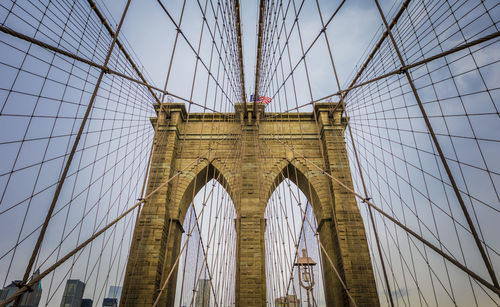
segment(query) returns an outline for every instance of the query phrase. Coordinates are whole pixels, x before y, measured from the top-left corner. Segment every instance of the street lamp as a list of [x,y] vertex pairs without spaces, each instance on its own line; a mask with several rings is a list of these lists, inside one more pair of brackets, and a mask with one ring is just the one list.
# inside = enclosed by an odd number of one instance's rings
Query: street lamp
[[314,272],[313,268],[316,264],[311,258],[307,256],[307,252],[306,249],[302,249],[302,257],[299,257],[297,261],[294,265],[298,267],[299,282],[301,286],[306,290],[307,296],[308,307],[310,307],[309,291],[311,291],[314,285]]

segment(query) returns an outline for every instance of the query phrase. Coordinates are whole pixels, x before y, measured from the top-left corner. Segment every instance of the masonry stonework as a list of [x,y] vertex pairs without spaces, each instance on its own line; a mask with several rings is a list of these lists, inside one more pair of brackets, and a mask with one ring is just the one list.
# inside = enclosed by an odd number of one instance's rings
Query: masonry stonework
[[187,113],[184,104],[167,103],[162,113],[157,105],[158,118],[151,119],[154,125],[159,120],[147,191],[152,191],[171,178],[169,182],[145,202],[136,225],[124,282],[121,306],[152,306],[166,280],[168,281],[160,298],[160,306],[173,306],[176,292],[177,270],[176,261],[180,252],[184,219],[189,205],[199,190],[211,179],[215,179],[225,188],[232,200],[237,214],[235,225],[237,236],[235,302],[236,306],[266,306],[265,251],[264,234],[266,226],[264,214],[268,200],[276,187],[287,177],[299,187],[312,205],[317,221],[320,241],[324,248],[322,256],[325,297],[328,306],[351,306],[338,276],[343,280],[358,306],[379,306],[378,299],[363,223],[354,196],[324,174],[315,165],[319,166],[351,188],[352,183],[344,139],[345,120],[341,115],[341,108],[334,112],[335,103],[316,103],[313,113],[264,113],[264,105],[258,105],[257,114],[253,114],[253,105],[236,104],[236,113]]

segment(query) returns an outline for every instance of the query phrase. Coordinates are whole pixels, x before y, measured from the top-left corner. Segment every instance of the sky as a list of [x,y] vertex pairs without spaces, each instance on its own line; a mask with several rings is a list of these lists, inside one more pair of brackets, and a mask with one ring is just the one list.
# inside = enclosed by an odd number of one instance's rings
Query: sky
[[[436,151],[425,133],[426,128],[402,77],[389,78],[391,86],[380,82],[370,87],[372,96],[360,91],[352,94],[350,100],[353,133],[360,147],[364,171],[370,177],[369,188],[376,202],[420,231],[435,244],[441,244],[417,221],[415,214],[423,220],[426,227],[433,227],[432,216],[436,213],[441,222],[434,227],[443,241],[448,241],[453,254],[460,254],[460,242],[469,250],[474,250],[474,244],[461,226],[454,235],[454,224],[448,221],[450,214],[464,225],[464,218],[454,209],[446,208],[447,204],[456,202],[449,187],[435,185],[440,179],[447,182],[441,165],[431,153]],[[499,203],[494,191],[497,179],[487,180],[488,173],[469,167],[474,166],[489,170],[496,170],[498,164],[493,156],[499,152],[494,141],[499,137],[486,131],[496,131],[498,115],[496,98],[477,97],[486,93],[484,88],[493,89],[498,87],[498,68],[493,63],[497,60],[495,45],[477,50],[472,57],[463,52],[447,58],[447,63],[438,60],[414,71],[415,81],[447,157],[451,160],[469,164],[464,167],[449,161],[461,188],[472,193],[473,197],[493,205]],[[372,1],[347,1],[326,31],[328,36],[341,86],[347,86],[382,32],[382,22]],[[269,111],[282,111],[338,91],[331,65],[327,65],[329,56],[324,41],[319,39],[306,57],[313,97],[308,91],[305,67],[300,63],[294,76],[295,87],[288,81],[281,93],[269,89],[263,94],[275,98],[268,107]],[[157,21],[162,12],[150,10],[149,4],[141,4],[142,13],[151,14],[148,20],[132,14],[129,26],[124,28],[127,39],[140,42],[155,39],[155,46],[152,50],[147,43],[140,44],[134,49],[155,84],[163,84],[170,54],[169,35],[164,32],[163,21]],[[425,32],[401,39],[407,63],[423,58],[415,48],[415,37],[420,36],[423,41],[419,48],[428,56],[464,41],[454,30],[452,16],[445,18],[446,2],[428,2],[429,10],[434,18],[441,42],[438,49]],[[254,91],[258,1],[242,1],[241,8],[244,73],[247,98]],[[300,16],[301,38],[296,30],[290,34],[290,57],[285,52],[283,64],[286,73],[301,59],[300,38],[306,49],[321,29],[315,1],[305,1]],[[476,38],[489,23],[485,16],[477,18],[480,7],[473,1],[466,4],[462,2],[450,2],[466,34]],[[379,54],[380,58],[361,79],[365,80],[399,67],[394,58],[387,58],[387,54],[394,51],[387,39]],[[498,213],[480,205],[475,209],[484,234],[492,245],[498,246],[498,242],[493,235]],[[408,303],[412,300],[423,302],[415,286],[403,286],[400,280],[393,288],[394,296]],[[178,80],[186,80],[182,75],[192,67],[189,50],[174,60],[183,63]],[[330,16],[339,5],[339,1],[319,1],[324,19]],[[380,1],[386,16],[393,16],[402,1]],[[200,28],[198,24],[184,23],[183,30],[194,43]],[[188,95],[190,86],[177,84],[175,76],[169,88],[183,96]],[[422,246],[414,247],[410,241],[402,252],[407,258],[412,253],[428,254]],[[467,262],[478,271],[485,272],[475,252],[469,252]],[[399,209],[393,205],[401,202],[413,207],[414,214],[404,216],[404,211],[410,208]],[[389,247],[400,246],[401,237],[391,242],[391,234],[386,232],[384,236]],[[498,6],[488,1],[486,7],[493,7],[491,18],[498,22]],[[290,31],[294,13],[291,7],[287,14],[286,28]],[[401,269],[391,272],[395,275],[409,275],[404,263],[400,263]],[[441,208],[437,213],[421,204],[430,202]],[[425,289],[426,304],[433,305],[433,295]],[[476,99],[486,99],[484,104],[473,104],[474,97],[466,94],[476,92]],[[420,11],[412,22],[418,24],[426,16]],[[380,227],[386,231],[388,226],[382,218],[377,218]],[[392,166],[390,174],[380,174],[380,168]],[[481,76],[470,70],[488,63],[481,71]],[[394,97],[387,98],[384,86],[390,87]],[[485,142],[464,139],[472,134]],[[353,172],[359,192],[361,188],[357,172]],[[288,101],[279,100],[279,95],[287,95],[283,92],[288,92]],[[419,173],[419,163],[427,173],[422,177]],[[463,299],[472,297],[471,292],[463,291]],[[486,157],[482,162],[478,161],[479,151]],[[166,54],[162,61],[152,54]],[[420,259],[417,266],[426,267],[424,259]],[[454,87],[464,96],[457,99]],[[385,118],[394,118],[398,121],[380,120],[381,115]],[[171,7],[173,12],[179,11],[174,2]],[[282,82],[284,77],[277,76],[276,83]],[[383,152],[384,146],[391,149],[391,153]],[[410,162],[410,166],[400,163],[403,159]],[[404,129],[396,134],[392,127]],[[394,233],[400,232],[397,228],[389,226]],[[366,218],[366,208],[359,205]],[[281,37],[278,50],[284,47]],[[497,267],[499,258],[492,256]],[[311,111],[310,106],[299,111]],[[400,110],[394,109],[394,105],[401,105]],[[401,96],[397,96],[399,90],[405,93]],[[372,259],[377,259],[377,255],[372,253]],[[393,261],[399,262],[395,253]],[[450,72],[445,71],[448,62]],[[449,80],[449,74],[457,76]],[[425,74],[431,70],[430,78]],[[469,117],[467,113],[479,115]],[[422,133],[411,133],[412,129]],[[461,297],[456,290],[454,296]],[[297,8],[301,2],[295,1]],[[470,124],[463,125],[464,120]]]
[[[129,41],[135,43],[133,49],[145,70],[149,74],[154,85],[162,87],[165,81],[171,54],[174,32],[172,28],[172,24],[154,1],[132,2],[122,32],[124,37]],[[342,14],[335,18],[328,30],[341,84],[347,83],[366,49],[379,30],[382,25],[374,4],[366,1],[354,0],[346,3],[342,10]],[[241,12],[243,56],[246,93],[248,97],[254,90],[258,23],[258,1],[241,1]],[[314,70],[312,85],[316,98],[332,93],[331,70],[328,65],[324,65],[322,56],[326,56],[323,41],[311,50],[309,66]],[[180,39],[179,50],[175,55],[174,65],[180,65],[174,69],[171,88],[174,93],[187,94],[182,97],[189,96],[189,83],[184,82],[184,76],[192,75],[193,52],[189,50]],[[321,29],[314,1],[305,1],[301,21],[304,45],[308,46]],[[188,22],[192,20],[198,20],[200,10],[196,1],[187,1],[182,29],[190,41],[196,45],[201,27],[199,22]],[[321,1],[321,8],[325,17],[330,16],[339,5],[340,1]],[[123,9],[124,3],[106,3],[114,20],[118,20]],[[172,1],[167,6],[175,20],[179,20],[182,1]],[[299,53],[298,44],[298,37],[294,34],[291,39],[294,40],[292,49],[294,66]],[[396,5],[397,1],[381,1],[384,10],[388,11]],[[209,46],[202,44],[201,48],[206,57],[209,53]],[[351,25],[353,18],[361,20],[355,27]],[[292,9],[290,9],[287,18],[292,15]]]
[[[0,40],[0,230],[4,237],[0,242],[0,279],[4,285],[20,277],[35,241],[35,234],[44,217],[99,75],[100,70],[53,53],[1,32]],[[364,193],[352,145],[357,147],[369,195],[375,204],[395,216],[434,244],[446,249],[482,276],[488,278],[444,169],[404,75],[396,75],[350,92],[346,100],[353,136],[345,135],[356,191]],[[37,264],[42,267],[49,265],[139,199],[153,131],[148,118],[154,116],[152,95],[142,86],[106,73],[70,170]],[[499,153],[500,61],[499,42],[495,39],[410,70],[418,92],[475,225],[488,245],[486,249],[495,269],[500,268],[500,242],[498,238],[500,171]],[[163,89],[171,65],[166,91],[221,112],[234,112],[232,103],[239,102],[228,70],[224,73],[225,55],[221,39],[215,35],[218,49],[213,49],[209,32],[214,29],[217,2],[187,0],[181,23],[182,1],[161,1],[173,18],[172,23],[157,1],[132,1],[119,36],[150,84]],[[312,46],[303,62],[301,43],[306,50],[322,29],[315,1],[283,1],[284,28],[281,35],[274,36],[271,46],[284,54],[279,66],[270,56],[268,82],[260,94],[274,98],[267,108],[268,112],[281,112],[334,93],[338,90],[325,40],[321,38]],[[380,216],[375,217],[387,260],[391,265],[392,291],[401,305],[448,305],[455,299],[466,305],[500,303],[462,273]],[[394,31],[405,61],[411,63],[498,30],[500,18],[500,5],[495,1],[415,1],[410,6],[411,18],[405,17]],[[0,5],[0,24],[102,64],[112,40],[84,1],[25,1],[3,1]],[[120,283],[135,218],[129,217],[73,259],[43,281],[48,306],[57,306],[67,277],[79,278],[89,283],[85,295],[102,301],[109,285]],[[326,30],[341,89],[349,84],[382,33],[382,21],[372,0],[348,0]],[[254,92],[259,0],[241,0],[242,42],[246,97]],[[386,40],[360,80],[365,81],[397,68],[399,64],[390,41]],[[96,1],[114,30],[125,7],[125,1]],[[137,78],[132,68],[115,48],[111,56],[110,67]],[[381,275],[377,249],[371,248],[379,294],[387,293]],[[385,15],[390,19],[401,5],[401,0],[380,0]],[[327,21],[341,1],[319,1],[323,19]],[[359,202],[370,242],[374,247],[373,227],[368,221],[366,205]],[[174,23],[179,25],[185,37],[180,37],[172,57],[176,33]],[[295,10],[300,9],[300,33],[294,23]],[[188,105],[189,112],[204,112],[200,106]],[[105,278],[97,274],[103,266],[111,274]],[[208,28],[202,22],[202,11],[206,6]],[[285,82],[286,75],[298,64],[292,78]],[[284,44],[285,31],[290,35],[288,47]],[[312,111],[311,105],[299,109],[303,113]],[[199,51],[198,65],[192,48]],[[422,282],[418,289],[414,280]],[[224,61],[217,60],[219,52]]]

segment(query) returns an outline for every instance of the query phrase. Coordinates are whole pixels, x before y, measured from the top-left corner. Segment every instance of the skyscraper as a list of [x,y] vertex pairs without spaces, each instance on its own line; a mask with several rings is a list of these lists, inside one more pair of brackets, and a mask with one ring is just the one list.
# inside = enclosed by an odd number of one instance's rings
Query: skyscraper
[[[41,282],[42,281],[38,281],[33,287],[33,291],[24,293],[21,297],[19,307],[37,307],[41,298],[42,291]],[[14,281],[9,285],[2,290],[0,296],[0,302],[6,299],[11,296],[20,288],[15,284],[21,281]],[[39,269],[32,275],[31,280],[39,275]],[[10,307],[14,305],[14,302],[12,302],[6,306]]]
[[108,296],[106,297],[111,298],[116,298],[118,302],[119,302],[121,294],[122,288],[123,287],[117,286],[110,286],[109,289]]
[[[2,290],[2,292],[0,298],[0,302],[1,302],[13,295],[18,289],[18,287],[13,283],[18,281],[14,281],[14,282],[10,284]],[[9,307],[13,306],[14,303],[12,302],[8,304],[7,307]]]
[[92,307],[93,303],[92,299],[82,299],[81,303],[81,307]]
[[118,305],[118,300],[115,298],[104,298],[102,307],[117,307]]
[[195,307],[209,307],[210,305],[210,280],[206,279],[200,279],[198,285],[198,290],[196,294]]
[[67,281],[63,296],[61,302],[60,307],[81,307],[82,299],[85,287],[85,283],[78,280],[69,279]]

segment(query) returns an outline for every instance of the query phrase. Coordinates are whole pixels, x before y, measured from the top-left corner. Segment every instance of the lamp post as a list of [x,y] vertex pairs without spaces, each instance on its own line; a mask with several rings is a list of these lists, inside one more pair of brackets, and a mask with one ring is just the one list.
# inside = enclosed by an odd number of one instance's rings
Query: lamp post
[[297,262],[293,265],[298,266],[299,280],[300,286],[306,290],[308,307],[310,307],[309,291],[311,291],[314,285],[314,273],[313,267],[317,264],[309,257],[308,257],[306,249],[302,249],[302,257],[299,257]]

